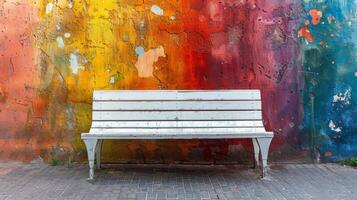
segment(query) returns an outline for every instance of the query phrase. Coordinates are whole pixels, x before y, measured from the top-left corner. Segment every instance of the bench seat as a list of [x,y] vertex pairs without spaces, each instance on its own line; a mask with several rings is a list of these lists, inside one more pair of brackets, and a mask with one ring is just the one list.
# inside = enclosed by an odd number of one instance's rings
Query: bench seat
[[248,138],[252,139],[254,150],[254,155],[256,166],[258,165],[261,157],[261,167],[262,177],[266,176],[268,151],[273,136],[273,132],[266,131],[263,124],[261,109],[261,99],[259,90],[156,90],[144,90],[102,91],[94,91],[93,98],[93,103],[92,126],[88,133],[82,133],[81,137],[87,148],[89,167],[89,179],[94,179],[94,165],[96,160],[96,167],[100,169],[100,154],[103,139],[216,139],[231,139]]
[[82,139],[88,138],[109,139],[223,139],[245,138],[268,137],[272,137],[274,133],[270,132],[266,132],[250,130],[244,131],[239,128],[177,128],[173,129],[167,128],[159,128],[155,129],[149,128],[141,128],[139,129],[114,129],[110,130],[106,129],[96,129],[95,131],[88,133],[84,133]]

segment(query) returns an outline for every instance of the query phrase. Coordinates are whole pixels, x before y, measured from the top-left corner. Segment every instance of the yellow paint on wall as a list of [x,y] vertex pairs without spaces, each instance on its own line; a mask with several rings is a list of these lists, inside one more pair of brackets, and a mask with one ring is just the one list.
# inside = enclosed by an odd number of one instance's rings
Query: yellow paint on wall
[[[184,53],[184,48],[181,44],[185,39],[185,34],[172,34],[159,28],[164,24],[169,25],[180,26],[172,17],[179,18],[182,1],[167,1],[152,0],[146,2],[129,0],[118,1],[114,0],[80,0],[76,1],[60,0],[55,1],[49,0],[33,0],[33,5],[38,8],[39,22],[36,26],[36,44],[41,53],[39,62],[42,70],[41,85],[41,92],[48,103],[48,112],[57,113],[59,117],[57,122],[53,123],[53,114],[48,113],[46,120],[48,127],[45,131],[55,136],[65,131],[70,135],[56,145],[66,146],[70,144],[76,149],[83,149],[79,134],[88,130],[90,126],[90,118],[93,89],[153,89],[176,88],[176,84],[182,79],[184,63],[181,59]],[[139,46],[143,47],[150,54],[146,59],[140,60],[134,49]],[[164,10],[164,16],[154,15],[150,9],[155,4]],[[110,143],[104,150],[110,152]]]

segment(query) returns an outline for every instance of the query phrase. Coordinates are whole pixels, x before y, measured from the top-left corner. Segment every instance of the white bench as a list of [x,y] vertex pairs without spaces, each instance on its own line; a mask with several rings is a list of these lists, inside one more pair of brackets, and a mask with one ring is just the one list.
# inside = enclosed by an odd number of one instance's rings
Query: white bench
[[262,161],[261,167],[262,177],[266,176],[268,151],[273,136],[273,132],[267,132],[263,126],[261,108],[261,96],[259,90],[119,90],[101,91],[94,91],[93,98],[93,104],[92,125],[89,133],[83,133],[81,136],[85,143],[87,150],[89,165],[89,179],[93,179],[94,175],[94,165],[95,159],[97,168],[100,168],[100,153],[103,139],[217,139],[252,138],[255,156],[255,161],[259,166],[259,155]]

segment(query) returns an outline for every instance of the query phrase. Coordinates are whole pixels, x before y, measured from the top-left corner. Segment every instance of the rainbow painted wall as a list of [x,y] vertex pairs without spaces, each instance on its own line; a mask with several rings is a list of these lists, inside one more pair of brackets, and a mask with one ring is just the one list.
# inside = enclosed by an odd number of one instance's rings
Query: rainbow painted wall
[[[40,157],[45,159],[78,160],[85,158],[85,149],[79,134],[90,129],[92,93],[94,89],[242,89],[253,88],[262,90],[264,120],[266,129],[275,131],[275,136],[271,148],[271,157],[278,160],[307,157],[309,150],[326,161],[344,159],[357,155],[357,0],[139,0],[0,0],[0,159],[29,161]],[[104,161],[119,162],[223,162],[238,161],[243,162],[251,160],[252,147],[250,140],[213,140],[161,141],[108,141],[104,143]]]

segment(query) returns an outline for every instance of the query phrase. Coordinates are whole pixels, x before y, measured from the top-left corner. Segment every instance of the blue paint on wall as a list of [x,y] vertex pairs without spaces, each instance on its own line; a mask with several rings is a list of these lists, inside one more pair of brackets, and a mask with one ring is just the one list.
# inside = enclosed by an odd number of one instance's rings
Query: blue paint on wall
[[337,0],[325,0],[324,2],[318,1],[311,1],[304,3],[305,17],[302,17],[302,24],[307,20],[311,21],[310,10],[316,9],[322,12],[322,17],[320,23],[315,25],[310,23],[308,29],[313,37],[313,41],[309,43],[303,38],[301,38],[301,48],[304,67],[304,75],[305,81],[303,95],[304,113],[304,123],[302,132],[306,146],[314,146],[321,156],[321,159],[325,161],[335,161],[357,156],[357,58],[357,1]]
[[136,54],[140,57],[143,57],[145,53],[144,48],[141,46],[139,46],[135,48],[135,50]]

